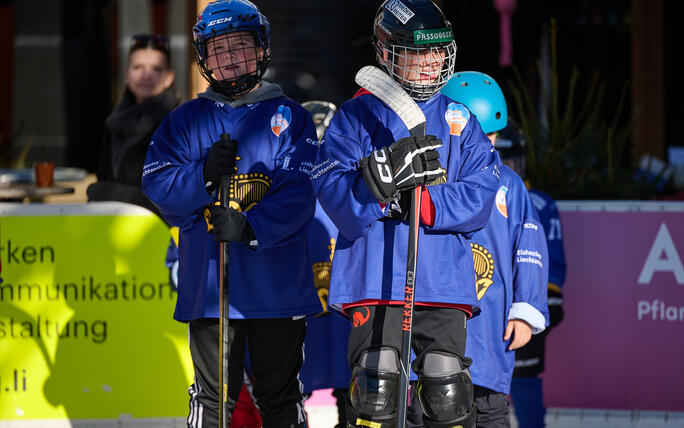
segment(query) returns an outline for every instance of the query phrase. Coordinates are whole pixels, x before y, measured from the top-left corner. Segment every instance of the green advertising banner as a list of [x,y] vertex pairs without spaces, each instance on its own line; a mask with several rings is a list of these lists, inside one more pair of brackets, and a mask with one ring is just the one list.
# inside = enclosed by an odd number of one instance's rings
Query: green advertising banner
[[177,293],[170,287],[164,262],[170,235],[165,225],[147,210],[122,203],[93,203],[68,205],[20,204],[0,204],[0,399],[0,421],[25,421],[41,419],[116,419],[124,415],[130,418],[174,418],[186,415],[188,403],[187,388],[192,380],[192,366],[187,347],[187,327],[171,319]]

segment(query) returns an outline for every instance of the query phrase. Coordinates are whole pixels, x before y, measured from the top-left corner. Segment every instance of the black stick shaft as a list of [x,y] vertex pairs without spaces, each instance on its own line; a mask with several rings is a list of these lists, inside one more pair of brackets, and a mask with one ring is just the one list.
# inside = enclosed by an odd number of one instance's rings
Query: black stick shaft
[[[411,341],[414,309],[415,286],[418,246],[419,228],[421,205],[421,187],[417,186],[411,194],[411,200],[409,220],[409,234],[403,311],[402,324],[401,367],[400,383],[398,399],[398,413],[397,428],[405,428],[406,422],[410,376]],[[426,122],[422,123],[408,130],[411,136],[424,136],[426,132]]]
[[415,286],[415,281],[417,261],[419,226],[419,216],[421,204],[421,187],[417,186],[411,194],[411,202],[409,226],[409,242],[408,247],[402,323],[401,364],[401,368],[400,383],[398,401],[398,413],[397,428],[403,428],[406,426],[406,421],[410,375],[411,342],[414,306]]
[[[229,260],[230,246],[229,242],[222,242],[220,245],[220,258],[221,262],[219,272],[219,292],[220,306],[219,333],[220,337],[219,344],[219,377],[220,381],[219,390],[219,420],[220,428],[229,428],[230,424],[230,414],[228,394],[228,369],[231,341],[229,325]],[[228,206],[228,193],[230,182],[230,176],[221,176],[220,182],[219,201],[221,206],[227,208]]]

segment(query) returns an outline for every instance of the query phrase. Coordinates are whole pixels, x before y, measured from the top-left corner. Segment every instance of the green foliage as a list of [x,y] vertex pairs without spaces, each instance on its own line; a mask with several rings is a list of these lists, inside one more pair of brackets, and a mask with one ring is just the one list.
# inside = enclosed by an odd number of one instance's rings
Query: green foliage
[[[636,170],[630,157],[631,125],[628,120],[621,120],[624,110],[628,84],[624,86],[615,112],[606,112],[604,105],[605,83],[601,81],[598,71],[592,75],[587,91],[578,92],[578,80],[585,75],[574,66],[563,95],[560,87],[563,82],[559,81],[555,40],[555,24],[552,20],[550,44],[551,51],[550,90],[542,92],[541,111],[537,111],[519,73],[515,71],[515,80],[511,85],[513,111],[525,135],[528,150],[526,176],[533,188],[539,189],[558,199],[570,200],[587,199],[651,199],[655,194],[655,187],[644,178],[636,178]],[[537,62],[541,86],[542,66]]]

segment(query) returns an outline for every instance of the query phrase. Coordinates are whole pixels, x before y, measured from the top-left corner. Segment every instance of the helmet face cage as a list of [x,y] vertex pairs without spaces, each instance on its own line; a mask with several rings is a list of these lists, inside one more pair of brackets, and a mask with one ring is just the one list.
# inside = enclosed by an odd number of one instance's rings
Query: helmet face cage
[[386,45],[381,42],[376,42],[376,50],[379,62],[386,70],[409,94],[415,101],[424,101],[430,98],[444,87],[454,72],[456,53],[455,41],[445,43],[427,45],[423,47],[392,44]]
[[262,47],[256,32],[248,31],[237,31],[222,34],[207,38],[194,44],[196,59],[201,73],[209,83],[214,90],[230,97],[236,97],[250,91],[260,82],[270,60],[270,49]]
[[509,123],[504,129],[499,132],[499,136],[495,143],[495,147],[500,155],[502,162],[510,167],[523,178],[525,176],[527,147],[526,149],[526,140],[524,136],[519,130],[515,124]]

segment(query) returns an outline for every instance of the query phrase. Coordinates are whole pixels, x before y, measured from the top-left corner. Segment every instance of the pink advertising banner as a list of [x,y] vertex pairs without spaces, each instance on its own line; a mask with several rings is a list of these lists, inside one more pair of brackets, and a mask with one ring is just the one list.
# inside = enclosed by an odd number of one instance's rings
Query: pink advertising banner
[[544,374],[545,402],[548,407],[684,411],[682,388],[684,384],[684,269],[682,262],[684,255],[684,203],[559,203],[568,271],[563,289],[565,317],[562,323],[549,334],[547,342],[546,369]]

